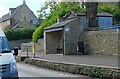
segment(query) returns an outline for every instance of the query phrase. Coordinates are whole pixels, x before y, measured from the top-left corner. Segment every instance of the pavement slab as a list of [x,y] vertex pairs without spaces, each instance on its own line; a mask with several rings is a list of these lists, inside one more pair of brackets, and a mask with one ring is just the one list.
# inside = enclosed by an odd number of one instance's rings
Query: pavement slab
[[[119,57],[117,56],[111,56],[97,55],[70,55],[56,54],[47,54],[35,53],[35,57],[41,59],[43,59],[51,61],[64,62],[74,64],[86,65],[93,66],[107,67],[108,69],[108,67],[113,68],[119,68]],[[27,56],[27,52],[23,52],[19,51],[19,55],[17,56]],[[28,56],[30,57],[34,57],[34,54],[32,52],[28,52]]]

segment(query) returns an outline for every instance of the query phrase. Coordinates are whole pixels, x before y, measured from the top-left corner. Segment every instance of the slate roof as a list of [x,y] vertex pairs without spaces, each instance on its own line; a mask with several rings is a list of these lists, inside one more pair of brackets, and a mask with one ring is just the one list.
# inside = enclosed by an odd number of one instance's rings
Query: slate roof
[[77,15],[75,14],[70,14],[68,18],[67,17],[68,20],[71,19],[75,18]]
[[13,11],[12,16],[20,9],[21,9],[24,4],[21,5],[15,8],[14,13]]
[[10,17],[9,13],[7,14],[5,14],[5,15],[1,17],[0,22],[5,21],[9,19],[10,19]]
[[68,20],[67,20],[60,22],[58,22],[46,28],[43,29],[46,30],[57,28],[62,27],[69,23],[70,22],[74,21],[76,18]]
[[[66,24],[76,19],[77,16],[85,16],[85,14],[83,13],[78,13],[76,14],[70,14],[70,16],[64,21],[58,22],[46,28],[43,29],[46,30],[62,27],[66,25]],[[97,16],[100,17],[110,17],[114,16],[110,14],[105,12],[100,12],[102,13],[98,13]]]
[[[113,15],[109,13],[105,12],[100,12],[102,13],[98,13],[97,16],[98,17],[112,17]],[[75,14],[70,14],[68,18],[66,19],[72,19],[76,17],[77,16],[85,16],[85,13],[77,13]]]
[[20,9],[23,5],[21,5],[15,8],[9,8],[13,11],[11,15],[9,15],[9,13],[2,16],[0,20],[0,22],[8,20]]
[[[112,17],[113,15],[109,13],[105,12],[99,12],[98,14],[97,12],[97,17]],[[85,13],[78,13],[75,15],[81,16],[85,16]]]
[[102,13],[98,13],[97,16],[102,17],[112,17],[113,15],[109,13],[105,12],[100,12]]

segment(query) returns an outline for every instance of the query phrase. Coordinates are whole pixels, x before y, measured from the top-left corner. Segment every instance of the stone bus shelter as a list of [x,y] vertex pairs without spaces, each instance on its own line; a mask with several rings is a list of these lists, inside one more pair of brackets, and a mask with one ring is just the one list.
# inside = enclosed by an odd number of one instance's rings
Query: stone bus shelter
[[77,45],[79,40],[79,36],[80,32],[82,32],[83,29],[81,24],[82,24],[81,22],[83,17],[77,16],[75,17],[69,18],[64,21],[60,22],[58,22],[54,24],[53,25],[48,27],[44,29],[44,53],[47,54],[54,54],[61,53],[66,55],[75,54],[77,53]]

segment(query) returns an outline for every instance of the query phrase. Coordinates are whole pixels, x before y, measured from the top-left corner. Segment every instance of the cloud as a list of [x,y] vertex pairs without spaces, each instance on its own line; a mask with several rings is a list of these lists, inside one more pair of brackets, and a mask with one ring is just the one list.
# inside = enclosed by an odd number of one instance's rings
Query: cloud
[[7,0],[8,4],[10,1],[12,3],[17,2],[21,2],[23,0]]
[[4,7],[1,3],[0,5],[0,10],[1,12],[4,8]]
[[4,6],[0,3],[0,18],[3,14]]

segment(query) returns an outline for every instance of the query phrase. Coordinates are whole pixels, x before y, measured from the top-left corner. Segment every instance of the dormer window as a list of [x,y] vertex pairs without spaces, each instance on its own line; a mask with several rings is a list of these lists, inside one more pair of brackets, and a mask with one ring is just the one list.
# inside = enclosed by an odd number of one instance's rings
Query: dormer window
[[9,15],[13,15],[12,14],[15,10],[17,8],[9,8]]

